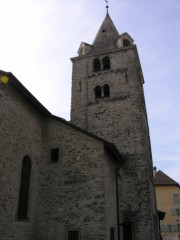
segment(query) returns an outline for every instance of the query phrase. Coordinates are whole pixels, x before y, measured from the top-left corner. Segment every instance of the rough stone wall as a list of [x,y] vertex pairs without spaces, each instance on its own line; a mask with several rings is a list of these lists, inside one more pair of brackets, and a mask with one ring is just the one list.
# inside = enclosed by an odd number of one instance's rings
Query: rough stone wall
[[[0,160],[0,176],[1,180],[0,191],[0,240],[53,240],[66,239],[68,230],[79,230],[82,239],[91,240],[108,240],[110,235],[110,228],[114,228],[117,236],[117,210],[116,195],[115,170],[117,164],[104,147],[104,143],[52,117],[46,118],[42,116],[10,85],[5,85],[0,90],[1,97],[0,126],[1,139]],[[18,201],[22,162],[24,156],[30,156],[32,167],[30,181],[30,191],[28,213],[28,220],[18,221],[16,216]],[[50,157],[52,148],[60,148],[59,162],[51,162]]]
[[116,183],[116,169],[122,164],[115,162],[109,154],[106,154],[105,159],[105,171],[104,169],[105,177],[105,193],[106,211],[106,238],[104,239],[108,240],[111,239],[110,236],[110,228],[113,228],[114,230],[115,235],[115,239],[119,239],[117,237],[117,232],[118,228],[117,223],[117,211],[118,207]]
[[76,59],[76,61],[73,60],[72,80],[72,85],[71,92],[72,90],[71,103],[71,121],[76,125],[82,128],[83,129],[87,130],[87,107],[88,101],[87,97],[88,81],[87,71],[88,63],[88,58],[83,58],[79,57],[81,58]]
[[[119,186],[119,197],[120,223],[127,222],[132,223],[133,235],[136,239],[159,239],[158,234],[152,235],[158,231],[156,228],[156,213],[154,199],[155,197],[153,184],[152,165],[151,152],[146,111],[145,107],[141,75],[139,71],[140,66],[135,45],[127,48],[123,48],[109,52],[86,56],[83,58],[73,58],[74,67],[72,85],[73,89],[72,94],[72,122],[109,141],[115,143],[120,152],[124,155],[125,163],[123,167],[120,171],[120,177],[118,182]],[[111,66],[110,70],[105,70],[97,72],[93,72],[93,59],[97,57],[101,60],[106,56],[110,57]],[[95,98],[94,88],[98,85],[102,87],[107,83],[110,87],[110,97],[102,98]],[[81,91],[78,91],[78,83],[81,78]],[[80,73],[78,69],[83,69]]]
[[[137,59],[134,47],[131,47],[127,50],[121,50],[97,55],[101,59],[106,56],[110,56],[111,69],[97,72],[94,72],[92,67],[93,59],[97,57],[96,55],[87,56],[83,58],[78,58],[74,59],[72,86],[72,102],[71,119],[73,123],[87,130],[112,142],[116,141],[119,144],[116,144],[121,153],[125,153],[132,154],[136,152],[144,152],[143,146],[144,142],[143,136],[144,132],[141,125],[144,120],[142,117],[142,109],[141,84],[138,78]],[[96,100],[94,90],[97,85],[102,86],[107,83],[110,87],[110,98],[97,98]],[[81,81],[81,92],[79,86],[79,81]],[[116,140],[113,139],[116,135]]]
[[[41,157],[41,128],[40,126],[41,120],[38,113],[34,109],[19,93],[8,84],[0,85],[0,240],[27,240],[32,239],[32,226],[35,210],[38,185],[38,173],[39,169],[38,165]],[[16,221],[17,213],[20,183],[22,162],[24,156],[29,156],[32,164],[30,180],[30,187],[28,215],[30,221]]]
[[[115,177],[114,171],[109,171],[108,167],[114,168],[114,163],[105,153],[103,143],[96,140],[70,127],[55,120],[48,120],[44,126],[42,148],[42,160],[40,166],[40,173],[39,192],[37,204],[37,212],[34,233],[34,239],[42,240],[61,239],[65,239],[68,230],[79,230],[81,235],[81,239],[92,240],[96,239],[101,240],[109,239],[109,228],[116,223],[116,207],[115,196],[108,195],[111,193],[115,195],[114,188],[111,187]],[[57,163],[50,162],[49,153],[52,147],[60,148],[60,157]]]

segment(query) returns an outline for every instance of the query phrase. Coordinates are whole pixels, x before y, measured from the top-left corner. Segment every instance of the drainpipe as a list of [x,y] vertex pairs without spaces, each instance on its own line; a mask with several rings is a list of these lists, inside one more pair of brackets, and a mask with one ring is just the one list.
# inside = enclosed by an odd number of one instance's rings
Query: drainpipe
[[118,192],[118,172],[120,168],[118,168],[115,170],[116,180],[116,199],[117,213],[117,226],[118,240],[120,240],[120,227],[119,212],[119,207]]

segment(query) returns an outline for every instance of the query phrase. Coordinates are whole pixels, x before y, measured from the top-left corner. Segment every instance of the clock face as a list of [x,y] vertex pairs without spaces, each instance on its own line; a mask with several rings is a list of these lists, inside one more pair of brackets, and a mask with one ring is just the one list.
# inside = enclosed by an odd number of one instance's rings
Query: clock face
[[101,115],[107,112],[108,110],[108,108],[107,108],[100,110],[101,111],[94,113],[98,116],[99,115]]
[[94,114],[95,114],[95,118],[98,120],[103,121],[105,117],[108,117],[106,116],[110,115],[110,108],[109,108],[105,106],[99,106],[96,110]]

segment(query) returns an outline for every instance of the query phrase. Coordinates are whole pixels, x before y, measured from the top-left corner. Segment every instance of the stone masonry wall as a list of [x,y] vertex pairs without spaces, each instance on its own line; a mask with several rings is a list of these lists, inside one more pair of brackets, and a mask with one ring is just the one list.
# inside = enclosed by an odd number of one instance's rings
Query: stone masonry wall
[[[150,240],[159,238],[159,236],[154,237],[152,232],[156,232],[154,221],[156,212],[156,206],[154,202],[155,195],[154,194],[151,153],[147,119],[144,101],[142,81],[139,74],[140,64],[137,55],[137,51],[135,45],[127,48],[123,48],[109,52],[92,55],[88,55],[84,57],[72,59],[74,65],[73,72],[72,85],[73,89],[72,94],[72,122],[109,141],[115,143],[120,152],[124,155],[125,163],[120,172],[119,185],[119,200],[120,218],[121,224],[128,221],[132,223],[133,235],[136,239],[140,240],[145,238]],[[97,57],[101,60],[105,56],[110,57],[111,68],[108,70],[104,70],[97,72],[93,72],[93,59]],[[110,87],[110,97],[95,98],[94,88],[98,85],[102,87],[107,83]],[[78,91],[79,87],[79,80],[81,80],[81,91]],[[133,216],[129,220],[127,216]],[[83,69],[80,72],[76,69]]]
[[[82,238],[88,240],[108,240],[110,235],[110,228],[114,228],[117,236],[117,211],[115,173],[117,163],[114,160],[105,149],[103,141],[98,140],[88,135],[53,117],[46,118],[36,111],[32,105],[18,92],[10,84],[1,86],[0,91],[0,101],[1,106],[0,117],[0,137],[1,141],[0,150],[0,176],[1,180],[0,191],[0,240],[37,240],[66,239],[68,230],[78,230]],[[17,219],[17,213],[22,161],[25,155],[31,159],[32,166],[30,180],[30,188],[28,212],[28,219],[21,221]],[[50,159],[52,148],[59,148],[60,153],[58,162],[52,162]]]
[[[51,240],[52,238],[55,240],[64,239],[69,230],[79,230],[82,239],[91,240],[109,240],[109,231],[110,227],[115,227],[116,219],[116,206],[115,197],[109,194],[115,195],[115,189],[111,187],[115,178],[114,171],[108,171],[109,164],[114,169],[114,162],[105,154],[103,143],[84,134],[57,120],[51,119],[44,123],[42,150],[42,160],[40,166],[40,174],[39,191],[37,205],[37,210],[34,233],[34,239],[43,240]],[[59,148],[60,152],[59,161],[54,163],[50,161],[50,152],[51,148]]]
[[[37,196],[38,182],[38,173],[39,169],[38,165],[40,160],[41,150],[41,119],[35,109],[9,84],[0,85],[0,240],[27,240],[32,239],[32,228]],[[32,166],[30,180],[30,187],[28,215],[29,220],[23,221],[17,221],[17,211],[21,173],[22,161],[25,155],[30,157]]]

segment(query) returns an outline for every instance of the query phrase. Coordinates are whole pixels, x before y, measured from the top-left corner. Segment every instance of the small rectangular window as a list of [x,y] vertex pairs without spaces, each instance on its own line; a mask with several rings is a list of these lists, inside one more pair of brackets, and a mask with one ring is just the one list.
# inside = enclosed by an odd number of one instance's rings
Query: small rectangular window
[[53,162],[57,162],[59,159],[59,148],[52,148],[51,151],[51,161]]
[[79,231],[69,231],[68,234],[68,240],[79,240]]
[[114,228],[110,228],[110,240],[115,240],[115,237]]

